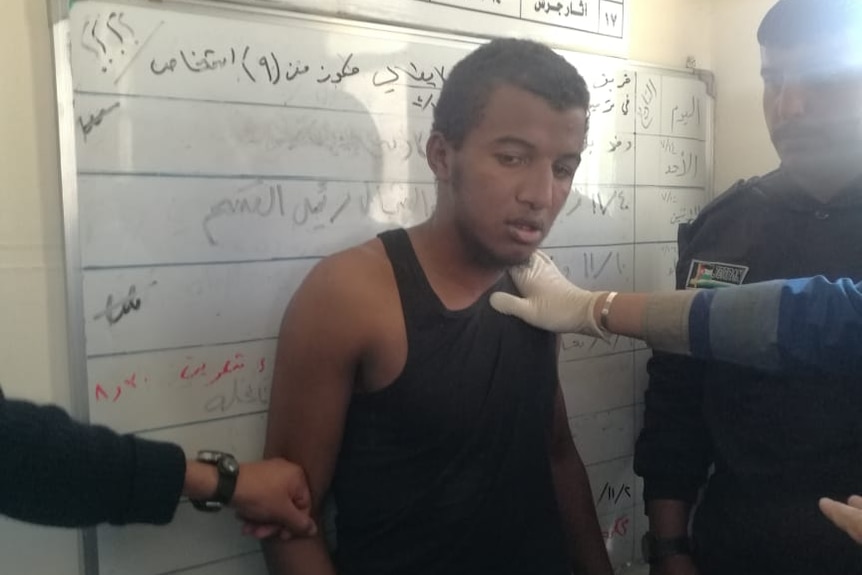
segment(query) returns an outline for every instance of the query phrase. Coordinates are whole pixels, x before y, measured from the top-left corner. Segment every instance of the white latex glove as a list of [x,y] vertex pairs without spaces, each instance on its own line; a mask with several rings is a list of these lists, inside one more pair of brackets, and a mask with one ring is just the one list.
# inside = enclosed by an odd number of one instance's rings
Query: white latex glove
[[526,265],[510,268],[509,273],[518,289],[523,294],[523,298],[497,291],[491,295],[490,303],[497,311],[509,315],[513,315],[539,328],[559,333],[576,333],[605,338],[609,335],[594,320],[594,310],[597,300],[609,292],[592,292],[584,290],[569,282],[558,269],[547,255],[537,250]]

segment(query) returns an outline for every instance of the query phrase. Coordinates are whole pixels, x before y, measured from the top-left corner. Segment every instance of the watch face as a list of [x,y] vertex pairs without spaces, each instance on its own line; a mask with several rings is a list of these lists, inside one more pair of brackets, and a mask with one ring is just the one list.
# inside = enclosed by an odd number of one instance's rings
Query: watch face
[[219,461],[219,467],[229,474],[234,475],[238,474],[239,468],[239,464],[233,456],[227,454],[223,454]]

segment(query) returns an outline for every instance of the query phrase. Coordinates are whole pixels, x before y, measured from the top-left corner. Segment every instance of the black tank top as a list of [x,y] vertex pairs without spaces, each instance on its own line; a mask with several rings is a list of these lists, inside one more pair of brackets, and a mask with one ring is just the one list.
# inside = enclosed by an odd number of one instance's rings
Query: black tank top
[[354,394],[348,412],[333,486],[336,508],[337,547],[335,557],[339,575],[509,574],[562,575],[570,572],[552,478],[548,448],[557,378],[555,337],[493,310],[488,295],[499,290],[517,293],[507,274],[467,309],[448,311],[430,286],[405,231],[400,228],[380,235],[394,271],[405,322],[408,348],[405,369],[388,387],[373,393]]

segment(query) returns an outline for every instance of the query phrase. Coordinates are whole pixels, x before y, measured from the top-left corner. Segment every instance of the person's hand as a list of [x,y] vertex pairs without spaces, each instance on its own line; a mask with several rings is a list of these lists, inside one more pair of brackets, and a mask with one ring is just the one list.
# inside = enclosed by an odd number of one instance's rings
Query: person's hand
[[819,506],[824,515],[838,527],[844,531],[859,544],[862,544],[862,497],[855,495],[848,498],[847,505],[827,498],[822,498],[819,502]]
[[681,554],[668,557],[650,567],[650,575],[699,575],[699,572],[691,556]]
[[519,291],[523,294],[523,298],[501,292],[491,294],[490,303],[499,312],[517,317],[539,328],[559,333],[577,333],[604,338],[608,335],[597,323],[594,316],[595,303],[608,292],[592,292],[581,289],[568,281],[557,268],[548,256],[540,251],[536,251],[527,264],[511,268],[509,272]]
[[283,459],[277,458],[256,462],[242,463],[235,492],[230,504],[245,523],[243,533],[260,539],[278,535],[283,539],[294,537],[313,536],[317,531],[316,525],[310,515],[311,507],[311,496],[305,475],[301,467]]

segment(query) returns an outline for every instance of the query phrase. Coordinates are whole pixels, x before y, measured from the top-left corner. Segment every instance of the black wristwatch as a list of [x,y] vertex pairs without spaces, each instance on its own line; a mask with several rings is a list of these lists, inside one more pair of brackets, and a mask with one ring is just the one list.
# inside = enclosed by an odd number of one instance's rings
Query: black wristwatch
[[200,511],[213,512],[221,510],[223,506],[228,504],[232,499],[236,486],[239,473],[239,464],[232,454],[209,450],[202,450],[197,453],[197,461],[215,466],[218,472],[218,480],[215,494],[212,499],[200,500],[190,499],[194,507]]
[[677,555],[691,555],[691,550],[690,540],[687,536],[670,538],[661,538],[657,537],[651,532],[646,532],[642,539],[642,552],[643,560],[650,564],[656,564],[669,557]]

